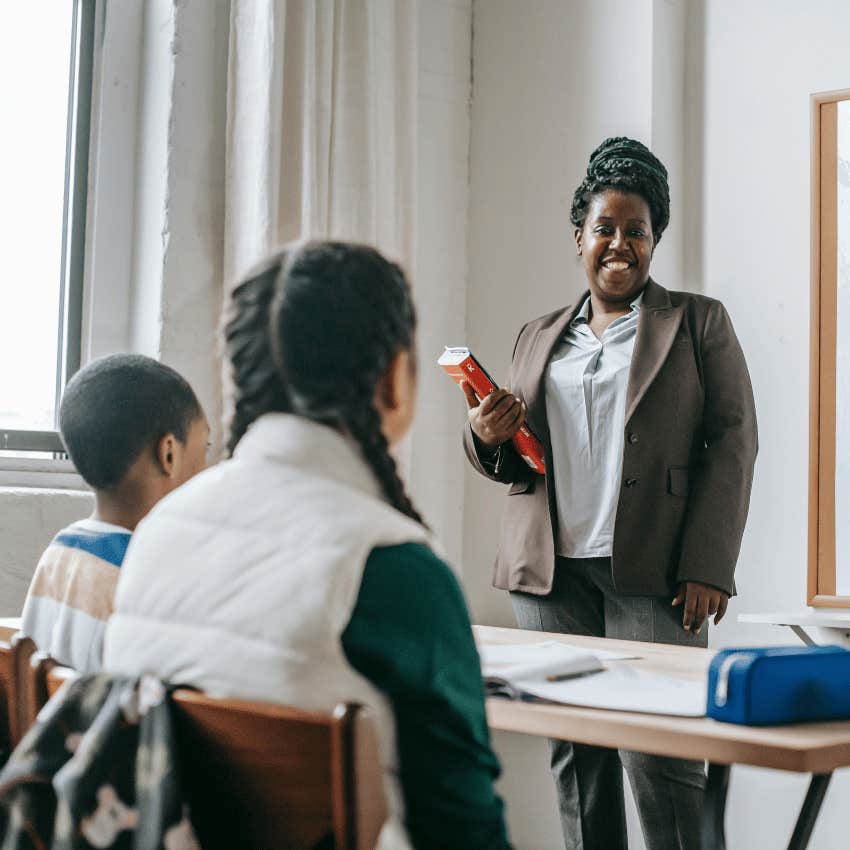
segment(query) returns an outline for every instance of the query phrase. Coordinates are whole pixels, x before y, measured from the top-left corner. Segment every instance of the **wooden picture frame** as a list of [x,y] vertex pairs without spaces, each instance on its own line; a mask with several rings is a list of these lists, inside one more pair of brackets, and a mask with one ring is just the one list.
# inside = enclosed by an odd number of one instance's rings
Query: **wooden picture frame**
[[815,94],[811,96],[812,169],[811,184],[811,333],[810,356],[809,510],[808,570],[807,599],[810,606],[850,608],[850,597],[836,594],[836,526],[835,503],[837,322],[837,152],[838,103],[850,99],[850,89]]

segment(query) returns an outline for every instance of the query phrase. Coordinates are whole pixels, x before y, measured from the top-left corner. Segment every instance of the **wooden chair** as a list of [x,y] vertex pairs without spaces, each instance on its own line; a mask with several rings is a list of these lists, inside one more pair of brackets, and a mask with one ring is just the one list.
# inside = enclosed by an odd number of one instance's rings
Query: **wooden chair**
[[14,671],[14,663],[11,646],[8,641],[0,641],[0,764],[4,763],[12,749],[11,738],[11,732],[12,718],[17,714],[17,704],[14,693],[15,680]]
[[[19,661],[21,665],[18,682],[18,691],[17,695],[22,737],[34,722],[39,712],[49,699],[50,695],[48,683],[48,676],[54,668],[59,668],[58,662],[47,653],[32,651]],[[67,671],[66,675],[77,676],[76,671],[62,667],[62,671]]]
[[11,637],[10,641],[0,641],[0,698],[0,748],[3,762],[23,736],[29,726],[21,700],[21,687],[30,677],[28,671],[30,660],[37,649],[32,639],[18,633]]
[[[331,713],[306,711],[272,704],[213,698],[192,690],[179,689],[173,693],[181,762],[182,779],[200,844],[207,850],[243,848],[366,850],[374,849],[386,812],[377,744],[371,722],[357,705],[340,705]],[[52,695],[74,672],[64,668],[35,663],[32,676],[42,680],[31,692]]]

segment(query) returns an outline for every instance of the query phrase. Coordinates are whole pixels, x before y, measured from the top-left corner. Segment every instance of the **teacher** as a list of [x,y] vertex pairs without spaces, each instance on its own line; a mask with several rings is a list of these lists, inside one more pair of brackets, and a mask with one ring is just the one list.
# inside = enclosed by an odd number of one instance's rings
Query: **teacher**
[[[746,362],[723,304],[701,295],[668,290],[649,277],[652,256],[669,221],[669,191],[665,166],[640,142],[620,137],[607,139],[591,155],[585,178],[574,194],[571,213],[576,249],[590,288],[576,303],[525,324],[516,341],[508,389],[497,390],[479,404],[470,386],[464,386],[470,413],[463,440],[470,463],[484,476],[509,486],[493,585],[509,591],[519,625],[526,629],[706,647],[709,616],[720,622],[734,588],[734,574],[747,514],[758,439],[754,403]],[[551,756],[566,846],[578,850],[627,850],[621,765],[626,768],[649,850],[698,848],[705,775],[703,763],[552,741]],[[525,420],[544,445],[547,475],[539,477],[521,458],[509,441]]]

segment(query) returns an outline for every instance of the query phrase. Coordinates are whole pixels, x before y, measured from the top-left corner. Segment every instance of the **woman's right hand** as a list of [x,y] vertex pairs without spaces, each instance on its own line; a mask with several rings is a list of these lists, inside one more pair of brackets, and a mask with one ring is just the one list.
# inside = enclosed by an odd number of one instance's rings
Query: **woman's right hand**
[[506,388],[498,389],[490,393],[481,403],[470,384],[464,381],[460,384],[467,400],[469,422],[474,433],[481,443],[489,448],[494,449],[511,439],[519,430],[525,420],[526,406]]

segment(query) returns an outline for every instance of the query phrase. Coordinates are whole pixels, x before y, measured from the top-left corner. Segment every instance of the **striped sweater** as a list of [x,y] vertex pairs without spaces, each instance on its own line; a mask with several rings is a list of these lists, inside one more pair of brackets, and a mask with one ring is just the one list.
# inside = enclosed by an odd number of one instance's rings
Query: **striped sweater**
[[83,672],[94,672],[101,668],[102,646],[106,622],[112,613],[114,595],[120,569],[132,532],[122,527],[91,519],[86,519],[74,523],[58,533],[41,557],[28,591],[22,615],[22,632],[33,639],[39,650],[47,652],[61,663]]

